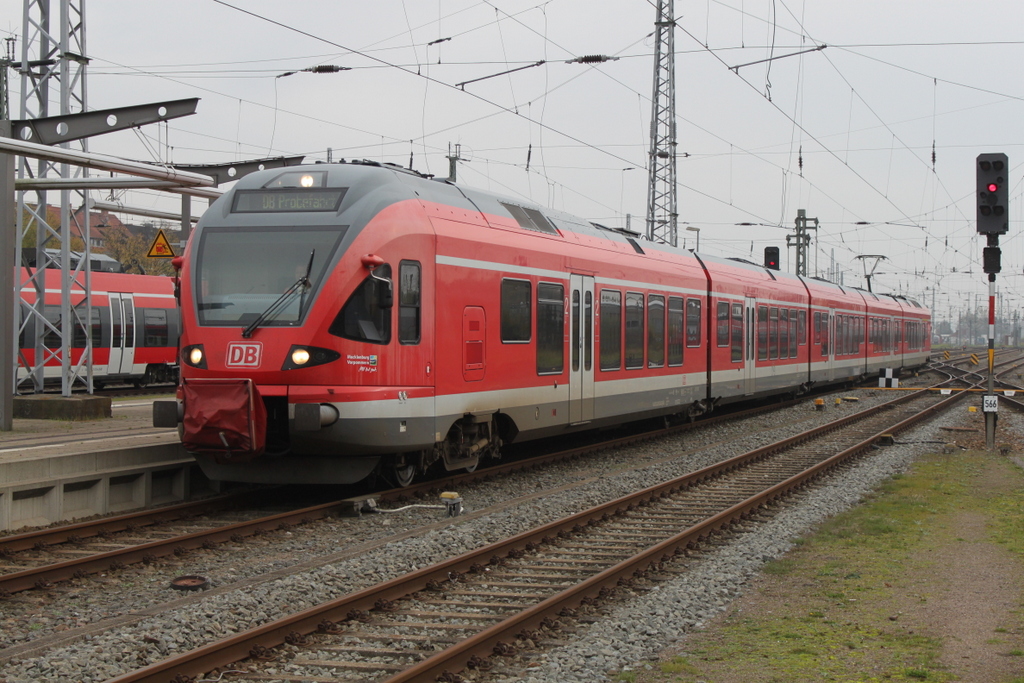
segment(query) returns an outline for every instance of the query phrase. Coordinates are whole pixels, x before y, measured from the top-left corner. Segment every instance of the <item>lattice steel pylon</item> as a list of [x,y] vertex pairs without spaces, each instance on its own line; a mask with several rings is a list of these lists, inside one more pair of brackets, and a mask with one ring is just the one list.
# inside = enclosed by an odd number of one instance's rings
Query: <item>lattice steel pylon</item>
[[675,115],[674,40],[674,0],[658,0],[655,40],[655,50],[649,161],[649,178],[647,212],[647,239],[662,242],[677,246],[676,134]]
[[[92,338],[89,322],[93,322],[90,274],[90,209],[87,192],[61,190],[59,228],[50,225],[46,191],[35,191],[35,204],[26,201],[26,192],[19,192],[17,219],[19,249],[35,231],[35,266],[30,269],[30,278],[19,289],[22,315],[17,334],[32,351],[31,356],[19,352],[16,361],[15,390],[29,382],[36,393],[43,390],[46,362],[60,360],[63,396],[70,396],[73,384],[79,380],[92,392]],[[60,115],[84,112],[87,107],[86,69],[88,61],[85,36],[85,0],[24,0],[23,26],[20,69],[21,81],[21,119],[34,119],[50,116],[51,84],[59,87]],[[19,178],[80,177],[87,175],[86,170],[40,160],[33,166],[29,158],[21,156],[18,168]],[[51,275],[59,271],[61,277],[59,314],[45,304],[48,266]],[[72,222],[78,219],[72,212],[73,196],[83,208],[78,231],[83,245],[72,264]],[[59,6],[58,28],[55,34],[51,29],[51,5]],[[86,140],[73,143],[82,151],[88,151]],[[23,298],[26,290],[33,294],[31,301]],[[71,148],[72,142],[62,142],[61,147]],[[73,362],[71,350],[75,347],[77,358]],[[18,258],[23,266],[27,259]]]

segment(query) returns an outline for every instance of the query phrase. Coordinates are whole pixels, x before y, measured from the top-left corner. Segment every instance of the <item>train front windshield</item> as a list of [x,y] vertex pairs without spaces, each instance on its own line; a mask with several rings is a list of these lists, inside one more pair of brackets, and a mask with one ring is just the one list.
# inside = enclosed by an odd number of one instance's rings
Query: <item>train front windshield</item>
[[[345,232],[344,226],[322,227],[285,227],[205,228],[198,246],[194,287],[199,324],[214,326],[248,325],[265,313],[289,289],[294,290],[274,308],[274,314],[261,323],[266,326],[286,326],[299,324],[319,288],[323,277]],[[308,273],[311,288],[295,287],[296,283]]]

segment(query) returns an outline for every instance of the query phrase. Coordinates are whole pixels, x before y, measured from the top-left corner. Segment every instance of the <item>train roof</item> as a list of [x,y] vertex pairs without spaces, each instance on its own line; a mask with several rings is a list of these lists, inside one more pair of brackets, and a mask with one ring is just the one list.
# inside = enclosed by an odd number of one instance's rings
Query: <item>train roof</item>
[[[712,272],[733,269],[747,272],[753,279],[770,280],[794,287],[802,283],[813,293],[843,296],[857,290],[866,300],[889,301],[901,308],[927,310],[916,301],[905,296],[873,293],[814,277],[803,277],[777,270],[740,258],[725,258],[702,254],[695,256],[692,251],[662,243],[649,241],[638,231],[609,227],[577,216],[528,201],[462,185],[390,164],[367,160],[318,163],[255,172],[242,178],[206,213],[225,219],[231,214],[232,196],[236,190],[251,190],[269,187],[281,178],[310,173],[326,173],[326,187],[347,188],[337,210],[339,215],[359,206],[366,220],[393,203],[414,199],[455,207],[480,214],[485,223],[488,215],[505,217],[525,230],[562,237],[566,232],[615,243],[642,255],[658,256],[662,254],[685,260],[697,258]],[[246,220],[259,222],[258,214],[247,213]],[[278,222],[273,214],[262,217],[267,223]],[[199,227],[207,222],[205,213]]]
[[[233,192],[266,188],[285,176],[308,173],[327,173],[327,187],[346,187],[347,191],[338,208],[338,214],[345,213],[359,203],[368,203],[371,213],[377,213],[390,204],[411,199],[418,199],[480,213],[485,221],[487,215],[504,217],[526,230],[558,236],[565,232],[580,234],[621,244],[639,254],[666,252],[679,256],[692,257],[689,251],[662,244],[647,241],[639,232],[604,226],[565,212],[541,206],[530,201],[461,185],[423,175],[394,165],[367,161],[296,166],[253,173],[240,179],[210,210],[210,218],[226,219],[232,212]],[[254,213],[245,215],[248,221],[260,222]],[[205,213],[201,224],[208,223]],[[272,223],[273,217],[264,219]]]

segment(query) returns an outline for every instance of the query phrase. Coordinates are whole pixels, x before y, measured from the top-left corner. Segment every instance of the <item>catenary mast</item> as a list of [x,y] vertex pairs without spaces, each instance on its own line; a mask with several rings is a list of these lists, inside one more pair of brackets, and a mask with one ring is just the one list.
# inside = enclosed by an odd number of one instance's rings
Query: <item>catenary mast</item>
[[655,36],[655,49],[649,160],[649,179],[647,209],[647,239],[677,246],[676,132],[675,113],[674,43],[674,0],[658,0]]
[[[92,317],[90,271],[90,209],[85,191],[61,190],[59,229],[49,225],[46,190],[37,190],[34,203],[26,200],[26,192],[18,192],[18,246],[23,246],[26,238],[35,232],[35,265],[26,287],[35,293],[35,303],[20,306],[27,313],[20,330],[34,330],[34,335],[26,345],[34,349],[33,361],[24,380],[36,392],[42,392],[46,360],[59,359],[61,363],[62,394],[69,397],[74,381],[82,381],[92,392],[92,342],[88,324]],[[87,110],[86,70],[88,62],[85,35],[85,0],[24,0],[20,71],[21,79],[20,115],[22,120],[50,117],[51,88],[57,87],[61,116]],[[21,157],[18,168],[19,178],[80,177],[88,173],[83,167],[72,172],[70,165]],[[47,288],[47,266],[51,266],[49,287],[54,288],[53,275],[59,272],[61,296],[59,318],[51,314],[47,319],[44,294]],[[84,244],[76,264],[71,263],[72,221],[78,221],[78,233]],[[83,347],[79,362],[72,364],[71,350],[77,334]],[[86,293],[72,306],[72,284]],[[73,198],[82,206],[81,219],[71,212]],[[74,143],[79,151],[87,151],[87,142],[83,139]],[[59,12],[54,32],[52,11],[56,6]],[[59,145],[70,150],[73,143],[66,141]]]

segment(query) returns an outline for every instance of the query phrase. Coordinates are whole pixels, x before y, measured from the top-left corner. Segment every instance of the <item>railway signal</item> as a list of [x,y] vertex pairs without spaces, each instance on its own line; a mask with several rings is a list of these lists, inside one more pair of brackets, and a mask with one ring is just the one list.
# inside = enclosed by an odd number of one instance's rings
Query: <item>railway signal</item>
[[983,266],[988,279],[989,291],[988,360],[988,374],[987,391],[984,397],[984,408],[986,428],[986,448],[993,451],[995,444],[996,412],[998,408],[994,387],[994,357],[996,278],[1001,269],[1001,251],[999,245],[999,236],[1008,232],[1008,157],[1002,153],[986,153],[978,155],[976,162],[976,174],[977,232],[986,236],[987,244],[983,252]]
[[977,233],[992,235],[1005,234],[1008,230],[1008,159],[1004,153],[986,153],[978,155],[976,166],[977,192]]
[[779,247],[773,246],[769,246],[764,248],[764,267],[775,270],[779,270],[779,261],[780,251]]

